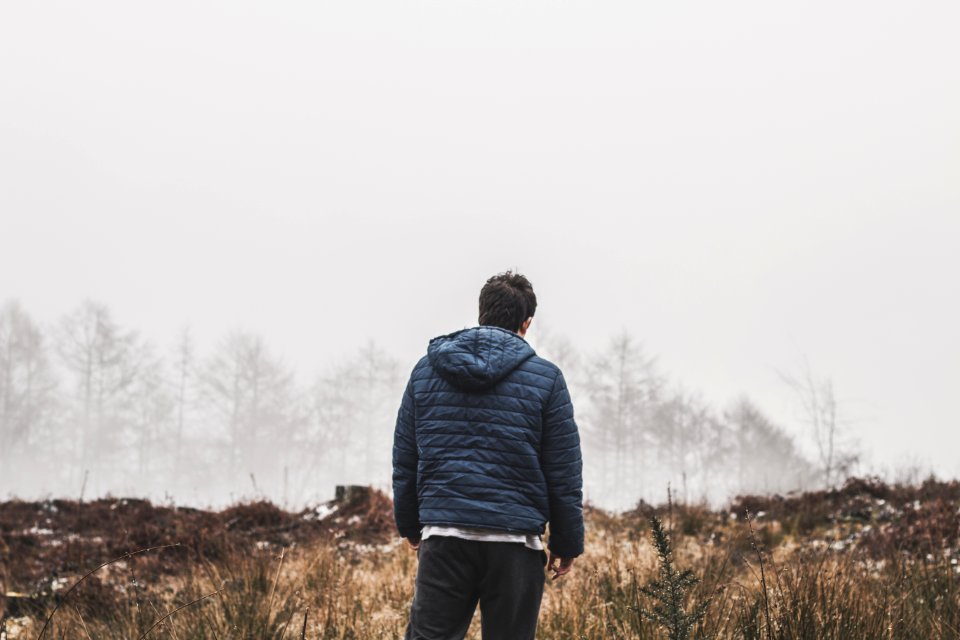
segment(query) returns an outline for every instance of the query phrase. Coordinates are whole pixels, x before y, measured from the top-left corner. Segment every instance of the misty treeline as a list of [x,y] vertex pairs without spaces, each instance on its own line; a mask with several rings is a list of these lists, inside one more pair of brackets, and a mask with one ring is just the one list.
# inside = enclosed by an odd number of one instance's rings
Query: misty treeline
[[[209,505],[262,496],[291,505],[329,499],[336,484],[369,484],[390,488],[392,435],[403,389],[414,362],[402,364],[373,342],[358,346],[349,359],[326,365],[311,379],[298,378],[260,335],[235,330],[207,349],[199,349],[186,328],[172,344],[158,346],[117,322],[107,305],[87,299],[53,323],[41,327],[16,300],[0,306],[0,495],[88,497],[110,493]],[[566,338],[540,333],[530,336],[537,352],[560,365],[568,381],[582,438],[586,498],[593,503],[610,508],[630,507],[640,499],[662,501],[669,482],[677,499],[718,501],[740,491],[785,491],[824,482],[823,468],[803,455],[790,437],[743,396],[719,411],[667,379],[628,331],[612,338],[600,353],[580,354]]]

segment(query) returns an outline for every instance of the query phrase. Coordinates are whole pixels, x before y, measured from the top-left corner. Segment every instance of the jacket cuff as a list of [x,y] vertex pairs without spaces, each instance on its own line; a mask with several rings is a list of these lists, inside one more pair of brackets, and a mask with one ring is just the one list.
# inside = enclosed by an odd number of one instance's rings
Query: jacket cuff
[[555,537],[552,533],[547,544],[548,549],[556,556],[564,558],[574,558],[583,554],[584,549],[583,540],[565,540],[560,537]]
[[412,542],[416,542],[420,540],[422,531],[422,527],[410,528],[412,527],[404,527],[402,528],[398,528],[401,537],[411,540]]

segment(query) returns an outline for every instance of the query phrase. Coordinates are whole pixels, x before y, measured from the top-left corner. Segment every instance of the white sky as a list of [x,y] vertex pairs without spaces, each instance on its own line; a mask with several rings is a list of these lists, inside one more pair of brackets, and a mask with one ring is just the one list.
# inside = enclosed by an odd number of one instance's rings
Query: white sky
[[775,420],[797,432],[797,415],[773,369],[789,369],[805,353],[816,371],[832,377],[852,428],[879,464],[895,465],[908,458],[950,475],[960,474],[960,300],[956,284],[960,266],[960,4],[953,2],[520,2],[231,2],[4,3],[0,9],[0,300],[18,297],[39,320],[51,321],[89,295],[110,304],[118,320],[162,343],[188,322],[205,347],[235,326],[260,331],[305,377],[371,338],[412,366],[432,336],[475,324],[478,289],[491,274],[516,266],[533,281],[541,304],[530,336],[535,345],[538,322],[568,336],[584,351],[596,349],[621,327],[633,331],[669,374],[719,406],[745,391]]

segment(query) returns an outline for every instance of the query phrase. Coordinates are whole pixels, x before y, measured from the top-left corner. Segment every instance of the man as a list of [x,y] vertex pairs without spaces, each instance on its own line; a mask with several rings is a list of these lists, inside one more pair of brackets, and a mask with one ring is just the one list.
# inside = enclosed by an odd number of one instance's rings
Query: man
[[[583,553],[582,464],[579,434],[564,376],[556,365],[537,355],[524,337],[532,321],[538,301],[526,277],[508,271],[490,278],[480,291],[479,325],[433,338],[411,373],[397,416],[393,448],[394,515],[399,532],[417,552],[418,566],[406,640],[460,640],[465,636],[479,600],[482,634],[485,640],[533,640],[545,582],[544,567],[549,565],[554,580],[570,572],[575,558]],[[548,559],[540,538],[549,522]]]

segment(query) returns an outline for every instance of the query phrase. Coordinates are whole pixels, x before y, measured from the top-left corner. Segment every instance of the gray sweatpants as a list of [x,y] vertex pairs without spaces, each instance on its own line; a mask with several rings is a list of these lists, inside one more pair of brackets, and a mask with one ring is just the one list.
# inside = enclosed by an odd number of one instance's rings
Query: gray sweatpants
[[418,562],[414,596],[405,640],[462,640],[468,630],[478,602],[480,606],[482,636],[484,640],[534,640],[545,580],[546,552],[526,548],[522,543],[477,541],[445,536],[431,536],[421,542],[417,552]]

